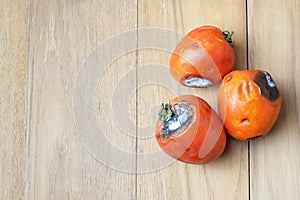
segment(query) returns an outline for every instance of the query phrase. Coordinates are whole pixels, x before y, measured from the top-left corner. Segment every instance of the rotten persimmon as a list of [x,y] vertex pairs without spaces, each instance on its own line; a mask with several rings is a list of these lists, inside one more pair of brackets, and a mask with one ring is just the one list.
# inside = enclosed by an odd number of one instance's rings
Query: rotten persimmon
[[212,26],[201,26],[186,34],[178,44],[172,54],[170,60],[170,72],[174,79],[186,86],[200,88],[207,87],[215,84],[222,80],[223,77],[232,70],[235,60],[235,54],[232,45],[233,43],[231,39],[233,32],[225,31],[222,32],[219,28]]
[[199,164],[204,164],[212,161],[218,158],[224,151],[226,144],[226,134],[220,119],[212,108],[201,98],[191,95],[185,95],[174,98],[171,102],[166,104],[162,104],[162,107],[159,113],[159,118],[156,125],[156,139],[159,145],[165,153],[178,160],[186,163]]
[[218,108],[220,116],[224,123],[225,128],[228,133],[235,138],[241,140],[245,140],[265,135],[270,131],[276,120],[280,111],[282,99],[276,84],[271,76],[268,72],[260,70],[237,70],[230,73],[225,76],[219,89],[217,98],[218,100]]

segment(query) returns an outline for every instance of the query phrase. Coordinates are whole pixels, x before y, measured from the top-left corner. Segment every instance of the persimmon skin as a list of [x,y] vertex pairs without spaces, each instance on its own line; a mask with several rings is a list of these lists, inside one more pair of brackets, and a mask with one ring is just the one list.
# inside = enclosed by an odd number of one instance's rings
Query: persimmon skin
[[220,116],[224,123],[226,131],[233,137],[239,140],[245,140],[265,135],[270,131],[276,120],[280,111],[281,107],[282,98],[273,79],[272,78],[269,73],[259,70],[237,70],[230,73],[225,76],[219,89],[217,98],[218,100],[218,108]]
[[220,119],[217,115],[206,102],[202,99],[198,97],[191,95],[184,95],[173,99],[171,103],[171,107],[178,102],[186,102],[192,106],[193,112],[193,118],[191,123],[183,132],[179,133],[178,132],[174,133],[169,137],[163,137],[162,130],[165,122],[158,120],[156,126],[156,139],[159,145],[165,153],[178,160],[186,163],[197,164],[204,164],[212,161],[218,158],[223,152],[225,148],[226,144],[226,134],[222,123]]
[[230,44],[226,40],[221,30],[215,27],[211,26],[203,26],[197,28],[186,34],[183,38],[178,44],[172,54],[170,61],[170,71],[175,80],[179,82],[184,85],[184,80],[190,77],[198,77],[203,78],[210,81],[210,84],[201,86],[198,87],[207,87],[215,84],[222,80],[223,77],[232,70],[235,60],[235,56],[234,51]]

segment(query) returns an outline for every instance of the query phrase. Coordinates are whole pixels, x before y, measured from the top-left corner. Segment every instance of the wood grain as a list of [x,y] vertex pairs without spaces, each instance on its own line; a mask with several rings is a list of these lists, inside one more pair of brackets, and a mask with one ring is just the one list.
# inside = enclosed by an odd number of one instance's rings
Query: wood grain
[[282,109],[278,119],[275,125],[269,134],[265,137],[251,142],[251,169],[251,199],[300,199],[300,177],[298,172],[300,171],[300,156],[299,117],[300,93],[299,86],[300,60],[299,56],[300,52],[300,41],[299,37],[300,31],[300,2],[296,0],[276,1],[259,1],[255,0],[249,2],[248,10],[249,20],[249,65],[252,70],[257,68],[267,70],[273,77],[277,83],[280,91],[283,98]]
[[[101,163],[102,158],[93,151],[93,142],[100,142],[95,140],[88,143],[78,136],[87,134],[92,130],[87,129],[79,134],[77,128],[80,124],[74,124],[72,103],[78,73],[83,69],[83,73],[87,72],[86,68],[82,66],[97,49],[102,42],[121,32],[136,28],[136,1],[131,0],[123,1],[86,1],[74,0],[60,1],[32,0],[30,43],[30,124],[27,161],[27,171],[25,193],[25,199],[135,199],[136,194],[135,190],[136,180],[136,175],[121,172]],[[118,81],[129,71],[134,67],[135,60],[135,54],[125,55],[109,65],[105,75],[99,75],[99,85],[92,85],[91,77],[86,77],[83,83],[90,87],[97,87],[94,104],[89,105],[100,121],[107,114],[104,130],[112,145],[135,152],[135,137],[128,137],[124,139],[124,133],[118,129],[114,121],[117,116],[112,116],[112,95]],[[112,163],[118,161],[111,152],[103,151]],[[135,166],[135,159],[125,161]],[[102,69],[106,67],[99,64],[98,68]],[[128,44],[119,44],[121,48]],[[122,98],[126,91],[118,96]],[[86,105],[75,105],[82,108]],[[135,130],[129,130],[135,134]],[[84,120],[89,120],[87,116]]]
[[[0,199],[254,199],[300,199],[300,153],[299,118],[300,92],[298,88],[300,68],[300,2],[296,0],[261,1],[215,0],[172,1],[118,0],[102,1],[68,0],[64,1],[28,0],[3,1],[0,7],[0,56]],[[227,147],[221,158],[207,165],[188,165],[169,158],[161,151],[154,137],[159,104],[182,94],[194,94],[207,100],[216,111],[217,86],[206,89],[191,89],[181,86],[170,76],[168,66],[171,52],[182,35],[200,25],[214,25],[226,30],[234,30],[234,47],[237,58],[235,69],[250,69],[263,69],[269,71],[277,83],[283,99],[282,110],[274,127],[266,137],[249,142],[249,159],[247,142],[240,142],[228,137]],[[74,115],[86,109],[90,110],[79,117]],[[89,96],[85,89],[91,89],[95,92]],[[83,102],[76,104],[77,94]],[[94,128],[94,123],[100,127],[100,131]]]
[[0,199],[21,199],[24,194],[24,173],[23,169],[24,165],[25,141],[25,134],[26,128],[25,124],[26,118],[25,108],[26,100],[26,85],[28,65],[28,23],[29,1],[18,0],[16,1],[2,1],[0,8],[0,23],[1,27],[0,32],[0,109],[0,192]]
[[[158,49],[144,49],[138,50],[138,103],[138,153],[149,157],[149,159],[143,159],[143,156],[138,156],[137,164],[138,168],[137,191],[137,199],[225,199],[248,199],[248,170],[247,143],[238,142],[229,138],[227,149],[222,157],[214,162],[206,165],[187,165],[173,160],[166,164],[162,154],[158,154],[159,148],[155,140],[155,124],[160,103],[165,102],[173,98],[177,95],[189,93],[203,97],[216,108],[215,101],[217,86],[209,89],[188,89],[181,86],[173,80],[168,71],[168,65],[170,56],[170,52]],[[145,27],[155,27],[172,30],[176,33],[183,34],[198,26],[208,24],[217,26],[223,29],[235,30],[234,39],[236,43],[235,49],[237,56],[236,68],[246,69],[246,7],[245,2],[239,1],[159,1],[152,2],[148,1],[139,1],[138,8],[138,26],[140,30]],[[145,44],[153,45],[158,40],[162,46],[174,42],[174,33],[163,31],[164,34],[159,35],[157,40],[147,38],[139,29],[139,46],[145,48]],[[157,152],[156,159],[149,156]],[[146,65],[151,65],[153,68],[148,69]],[[164,37],[164,41],[158,38]]]

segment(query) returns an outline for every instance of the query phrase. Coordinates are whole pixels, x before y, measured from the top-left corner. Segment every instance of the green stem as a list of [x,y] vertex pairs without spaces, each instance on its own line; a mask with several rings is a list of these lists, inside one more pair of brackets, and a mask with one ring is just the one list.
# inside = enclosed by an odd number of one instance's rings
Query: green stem
[[234,32],[234,31],[231,32],[226,30],[222,32],[224,37],[229,44],[233,47],[233,43],[232,38],[231,38]]
[[161,105],[161,109],[159,113],[159,119],[160,121],[164,121],[168,119],[173,115],[173,111],[171,109],[170,102],[165,104],[163,102]]

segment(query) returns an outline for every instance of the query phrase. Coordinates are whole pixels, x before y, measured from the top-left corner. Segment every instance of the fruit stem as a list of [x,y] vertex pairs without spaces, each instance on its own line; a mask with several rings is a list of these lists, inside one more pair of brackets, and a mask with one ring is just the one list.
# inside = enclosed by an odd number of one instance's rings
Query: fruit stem
[[171,110],[170,101],[169,102],[169,103],[164,104],[163,102],[161,105],[161,110],[159,112],[159,120],[161,121],[165,121],[169,119],[173,115],[173,111]]
[[231,38],[234,32],[235,31],[230,31],[232,32],[225,30],[222,32],[224,37],[228,43],[229,43],[231,47],[233,47],[233,43],[232,38]]

